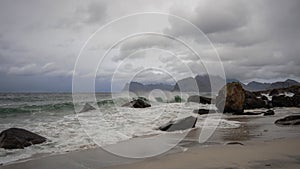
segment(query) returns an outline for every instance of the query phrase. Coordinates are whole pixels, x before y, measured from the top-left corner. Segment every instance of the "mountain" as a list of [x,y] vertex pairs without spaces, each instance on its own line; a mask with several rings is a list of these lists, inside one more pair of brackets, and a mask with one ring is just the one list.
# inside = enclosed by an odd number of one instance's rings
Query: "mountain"
[[161,83],[157,84],[144,84],[137,82],[130,82],[132,83],[128,83],[124,86],[123,91],[138,92],[147,92],[151,91],[155,89],[158,89],[166,91],[171,91],[173,89],[173,85],[165,84]]
[[296,81],[291,79],[288,79],[285,81],[270,83],[264,83],[253,81],[249,83],[244,87],[246,90],[253,91],[259,91],[268,90],[272,89],[285,88],[296,85],[297,87],[298,85],[299,87],[300,83]]
[[[144,84],[137,82],[132,82],[129,84],[127,83],[123,89],[123,91],[140,92],[149,92],[155,89],[159,89],[164,91],[187,92],[210,92],[211,90],[211,85],[214,89],[214,91],[218,91],[220,89],[224,86],[224,79],[218,76],[198,75],[194,77],[190,77],[179,80],[177,82],[174,86],[169,84],[160,83],[156,84]],[[272,89],[285,88],[296,85],[296,86],[300,86],[300,83],[296,81],[291,79],[287,79],[286,81],[282,81],[271,83],[263,83],[255,81],[251,82],[246,85],[236,79],[226,79],[226,83],[235,82],[239,82],[242,86],[245,89],[249,91],[261,91],[268,90]],[[210,79],[214,83],[212,84],[210,83]]]
[[[181,80],[177,81],[177,82],[174,87],[173,91],[190,92],[208,92],[212,91],[211,88],[212,87],[216,90],[218,91],[224,85],[224,79],[218,76],[199,75],[198,75],[194,77],[196,78],[191,77],[185,78]],[[213,84],[210,83],[213,82]]]

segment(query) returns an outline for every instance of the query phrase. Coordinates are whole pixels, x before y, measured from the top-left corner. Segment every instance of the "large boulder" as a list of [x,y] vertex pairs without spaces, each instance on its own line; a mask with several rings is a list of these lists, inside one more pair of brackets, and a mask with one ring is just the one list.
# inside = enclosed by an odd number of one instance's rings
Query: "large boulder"
[[245,90],[245,96],[244,109],[250,109],[263,108],[267,107],[267,103],[263,99],[259,98],[254,94],[252,92],[248,91]]
[[272,99],[272,105],[275,107],[292,107],[294,106],[294,102],[292,97],[289,97],[284,95],[280,95],[278,96],[273,96]]
[[234,82],[233,83],[229,83],[226,85],[220,90],[216,99],[216,107],[222,112],[227,113],[225,112],[234,113],[243,113],[244,111],[245,94],[243,89],[240,83]]
[[0,133],[0,148],[9,149],[22,149],[25,147],[27,147],[34,144],[38,144],[42,143],[46,141],[46,138],[31,132],[24,129],[18,128],[12,128],[5,130]]
[[186,117],[186,118],[175,121],[171,121],[164,125],[160,127],[159,126],[159,130],[163,131],[167,131],[172,132],[170,131],[185,130],[190,128],[194,128],[197,121],[197,118],[192,116],[188,116],[190,117]]
[[122,107],[126,107],[139,108],[145,108],[150,107],[152,106],[143,99],[139,98],[123,105],[122,106]]
[[192,102],[206,104],[211,104],[211,100],[213,99],[205,97],[197,95],[192,95],[191,97],[190,95],[187,101],[190,102]]
[[300,115],[290,115],[292,116],[288,116],[286,117],[275,121],[275,124],[280,125],[300,125]]

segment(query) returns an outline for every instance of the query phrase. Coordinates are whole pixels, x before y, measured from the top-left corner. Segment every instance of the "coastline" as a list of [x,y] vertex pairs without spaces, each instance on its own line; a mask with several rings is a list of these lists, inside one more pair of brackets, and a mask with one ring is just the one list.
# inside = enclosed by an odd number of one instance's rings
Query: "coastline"
[[[300,128],[296,126],[283,127],[274,125],[274,121],[277,119],[287,115],[287,111],[291,113],[297,113],[300,108],[285,108],[276,110],[275,116],[225,116],[224,118],[241,122],[240,127],[231,129],[217,129],[210,139],[203,144],[198,143],[198,137],[201,130],[198,128],[190,130],[188,134],[178,145],[167,152],[160,155],[144,159],[136,159],[120,157],[112,154],[101,148],[97,148],[70,152],[63,154],[49,155],[45,154],[37,155],[31,158],[0,166],[1,169],[24,169],[37,168],[41,169],[54,168],[78,169],[85,168],[132,168],[146,168],[143,166],[149,166],[149,168],[210,168],[251,168],[252,166],[259,165],[261,169],[265,165],[272,165],[276,168],[293,168],[293,165],[299,165],[300,153],[296,152],[300,147]],[[115,147],[126,145],[127,149],[132,149],[137,148],[138,140],[143,137],[137,137],[110,146]],[[278,161],[283,161],[287,164],[292,165],[282,167]],[[235,143],[231,145],[227,145],[227,143]],[[296,162],[292,160],[297,158]]]

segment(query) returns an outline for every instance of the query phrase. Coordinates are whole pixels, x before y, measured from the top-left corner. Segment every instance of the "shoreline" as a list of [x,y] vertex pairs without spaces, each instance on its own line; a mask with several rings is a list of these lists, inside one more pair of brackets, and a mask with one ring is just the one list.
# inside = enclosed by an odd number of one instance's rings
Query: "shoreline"
[[[262,143],[265,144],[271,142],[277,142],[281,140],[288,140],[285,142],[290,142],[290,140],[296,140],[300,141],[300,127],[296,126],[287,126],[279,127],[274,124],[275,120],[287,115],[287,111],[291,113],[298,113],[299,108],[287,108],[283,109],[276,109],[277,113],[273,116],[230,116],[224,116],[225,119],[234,120],[242,123],[240,127],[227,129],[225,128],[218,128],[209,139],[203,144],[198,143],[198,138],[201,128],[198,128],[190,130],[186,137],[176,146],[163,154],[145,159],[133,159],[121,157],[111,154],[101,147],[97,148],[74,151],[58,154],[37,154],[31,157],[10,163],[3,164],[0,168],[7,169],[15,169],[44,168],[48,168],[54,164],[56,165],[56,168],[83,168],[96,168],[111,167],[117,165],[125,166],[153,159],[163,159],[166,157],[184,153],[196,150],[202,151],[202,148],[215,149],[214,147],[246,147]],[[148,136],[144,136],[142,137],[137,137],[111,145],[110,146],[115,149],[126,147],[124,153],[132,149],[139,149],[139,147],[143,146],[156,147],[145,144],[141,144],[137,141]],[[232,145],[225,145],[231,142],[236,142]],[[297,147],[294,151],[298,148],[300,142],[294,146]],[[171,135],[175,135],[179,133],[171,133]],[[157,144],[161,143],[158,139]],[[239,144],[239,143],[244,144],[244,146]],[[206,117],[205,115],[201,117]]]
[[243,142],[243,145],[237,144],[216,144],[210,145],[192,146],[184,150],[179,147],[175,147],[172,151],[156,156],[143,159],[133,159],[116,156],[100,148],[91,149],[71,152],[64,154],[46,156],[26,161],[0,166],[1,169],[29,169],[36,168],[43,169],[54,168],[77,169],[95,168],[116,169],[138,169],[142,168],[147,169],[168,169],[185,168],[192,169],[207,168],[211,169],[222,168],[249,168],[249,169],[270,167],[271,168],[300,168],[300,151],[296,151],[300,149],[300,137],[295,138],[285,138],[262,141],[247,141]]

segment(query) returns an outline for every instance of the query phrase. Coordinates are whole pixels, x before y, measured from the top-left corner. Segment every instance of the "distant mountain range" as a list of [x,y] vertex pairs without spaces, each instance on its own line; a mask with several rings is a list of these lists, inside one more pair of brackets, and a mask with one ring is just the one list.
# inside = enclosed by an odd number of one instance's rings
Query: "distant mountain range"
[[[147,92],[151,91],[155,89],[159,89],[164,91],[189,92],[210,92],[211,90],[211,86],[216,86],[220,89],[223,85],[224,81],[225,80],[218,76],[198,75],[194,77],[190,77],[179,80],[175,85],[166,84],[162,83],[156,84],[144,84],[137,82],[132,82],[129,84],[127,83],[123,89],[123,91],[140,92]],[[287,79],[286,81],[282,81],[271,83],[264,83],[253,81],[247,84],[243,84],[243,83],[236,79],[228,79],[227,78],[226,83],[235,82],[240,82],[244,89],[251,91],[258,91],[274,89],[279,88],[284,88],[289,87],[295,85],[299,85],[300,87],[300,83],[296,81],[291,79]],[[210,85],[210,79],[214,84]]]
[[247,84],[248,85],[243,85],[244,89],[251,91],[258,91],[274,89],[281,88],[285,88],[296,85],[300,85],[300,83],[296,81],[291,79],[287,79],[286,81],[283,81],[271,83],[264,83],[253,81]]

